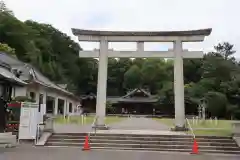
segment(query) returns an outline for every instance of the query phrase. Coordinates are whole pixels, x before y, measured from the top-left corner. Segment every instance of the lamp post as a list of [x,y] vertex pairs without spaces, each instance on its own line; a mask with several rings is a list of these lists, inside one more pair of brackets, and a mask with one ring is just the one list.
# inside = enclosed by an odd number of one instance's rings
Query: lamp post
[[202,107],[202,117],[204,121],[206,118],[206,104],[205,100],[203,100]]
[[202,109],[201,104],[199,104],[198,109],[198,118],[201,119],[202,117]]

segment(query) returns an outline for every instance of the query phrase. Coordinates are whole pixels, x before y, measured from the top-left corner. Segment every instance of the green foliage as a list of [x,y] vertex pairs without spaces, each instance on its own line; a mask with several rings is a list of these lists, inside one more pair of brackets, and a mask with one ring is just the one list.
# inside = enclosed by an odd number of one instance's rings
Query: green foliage
[[[42,24],[32,21],[21,22],[17,19],[9,14],[7,14],[4,12],[0,12],[0,42],[4,44],[8,44],[9,47],[14,48],[17,58],[25,62],[30,63],[37,68],[46,76],[57,83],[68,84],[68,89],[75,92],[81,92],[82,87],[86,81],[91,85],[95,81],[97,76],[92,75],[96,70],[96,65],[91,66],[93,63],[97,63],[93,60],[80,60],[78,57],[79,50],[81,50],[80,46],[72,40],[70,37],[56,29],[50,25],[46,24]],[[96,90],[94,87],[89,90],[94,91]],[[83,81],[79,80],[80,76]]]
[[141,81],[142,83],[141,77],[142,77],[140,69],[137,65],[132,65],[134,66],[131,66],[129,70],[126,73],[125,71],[124,77],[125,87],[128,88],[137,88],[141,86]]
[[8,9],[4,1],[2,0],[0,2],[0,12],[2,12],[12,15],[14,15],[12,11]]
[[15,54],[15,49],[14,49],[10,47],[6,44],[2,43],[0,43],[0,51],[7,53],[13,56],[17,56]]
[[205,98],[207,102],[207,108],[208,110],[211,114],[211,116],[218,117],[224,117],[225,114],[227,110],[228,101],[226,95],[222,93],[218,92],[209,92],[205,94]]
[[[46,76],[51,80],[59,84],[67,84],[69,90],[79,94],[96,93],[98,73],[98,60],[94,59],[82,59],[77,56],[81,47],[68,36],[52,26],[48,24],[43,24],[29,20],[25,22],[22,22],[12,15],[4,3],[0,1],[0,50],[11,54],[15,54],[17,58],[22,61],[30,63],[37,68]],[[203,59],[184,59],[184,70],[185,98],[195,102],[204,97],[208,100],[208,110],[212,115],[220,117],[229,117],[229,115],[236,117],[240,117],[240,63],[236,61],[233,55],[235,53],[234,46],[228,42],[224,42],[215,46],[215,52],[206,53]],[[108,81],[107,94],[113,96],[125,95],[127,90],[139,87],[148,89],[154,94],[164,98],[163,102],[166,106],[174,104],[174,94],[173,89],[174,85],[173,72],[173,60],[153,59],[145,59],[137,58],[133,60],[126,58],[122,58],[118,59],[110,58],[108,65]]]
[[106,112],[109,113],[114,113],[115,111],[115,109],[109,101],[107,101],[106,104]]

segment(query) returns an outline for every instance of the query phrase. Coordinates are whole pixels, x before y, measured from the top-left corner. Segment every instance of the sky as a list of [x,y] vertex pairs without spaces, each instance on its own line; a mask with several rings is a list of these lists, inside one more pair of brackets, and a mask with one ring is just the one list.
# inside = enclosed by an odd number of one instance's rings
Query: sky
[[[38,0],[5,0],[7,7],[13,11],[16,17],[23,21],[29,19],[43,23],[51,24],[58,29],[72,37],[73,40],[77,41],[77,38],[72,35],[71,28],[102,30],[129,31],[160,31],[183,30],[192,30],[197,29],[212,28],[212,34],[208,37],[206,37],[205,41],[200,43],[188,43],[183,45],[184,49],[195,50],[202,50],[206,52],[213,50],[213,46],[221,42],[227,41],[234,45],[236,52],[235,56],[239,58],[240,56],[240,22],[237,15],[240,15],[240,0]],[[172,44],[168,43],[145,43],[145,50],[166,50],[172,48]],[[108,47],[118,50],[132,50],[136,49],[136,43],[110,43]],[[81,42],[80,45],[85,50],[90,50],[99,47],[97,43]]]

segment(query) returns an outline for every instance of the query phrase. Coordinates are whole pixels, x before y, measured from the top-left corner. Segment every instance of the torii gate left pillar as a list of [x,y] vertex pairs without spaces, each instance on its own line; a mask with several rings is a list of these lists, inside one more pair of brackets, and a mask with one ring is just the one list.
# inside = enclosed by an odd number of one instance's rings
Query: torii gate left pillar
[[107,79],[108,61],[108,41],[104,38],[106,37],[101,37],[100,44],[99,63],[98,74],[97,93],[96,109],[97,119],[97,126],[95,126],[99,129],[107,129],[107,128],[104,121],[105,120],[106,108],[106,102],[107,84]]
[[[104,122],[106,109],[106,102],[107,80],[107,75],[108,57],[116,57],[121,58],[125,57],[132,58],[147,58],[151,57],[160,58],[174,58],[174,84],[175,106],[175,127],[174,129],[178,131],[185,130],[185,118],[184,95],[184,88],[183,65],[183,58],[203,58],[203,52],[199,51],[184,51],[182,48],[182,42],[192,42],[203,41],[206,36],[210,35],[212,29],[206,29],[190,31],[183,31],[161,32],[126,32],[104,31],[96,31],[76,29],[72,29],[73,34],[78,37],[79,41],[89,41],[100,42],[100,50],[90,51],[80,51],[79,56],[87,58],[91,57],[94,58],[99,58],[98,79],[97,92],[97,96],[96,113],[98,117],[97,122],[97,128],[102,129],[107,129],[107,128]],[[174,50],[164,51],[144,51],[144,42],[173,42],[174,46]],[[137,42],[137,51],[118,51],[108,50],[108,42]]]

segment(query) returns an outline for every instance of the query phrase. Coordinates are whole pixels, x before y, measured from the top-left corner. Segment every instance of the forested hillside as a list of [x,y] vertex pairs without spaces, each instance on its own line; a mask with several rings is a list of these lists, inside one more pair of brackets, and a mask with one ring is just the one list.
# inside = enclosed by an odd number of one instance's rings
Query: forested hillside
[[[68,89],[78,94],[96,93],[97,73],[98,61],[94,59],[79,59],[78,54],[81,47],[68,36],[50,25],[31,21],[22,22],[15,17],[6,10],[0,9],[0,50],[16,56],[20,60],[30,63],[36,67],[51,80],[57,83],[68,83]],[[235,53],[233,44],[226,43],[218,44],[215,48],[215,52],[207,53],[203,59],[184,60],[185,96],[188,103],[196,103],[202,98],[206,98],[208,105],[208,110],[213,114],[211,116],[240,118],[240,89],[240,69],[239,64],[232,55]],[[132,60],[123,58],[118,60],[114,59],[109,59],[108,72],[108,95],[124,95],[130,89],[138,87],[149,89],[153,94],[159,95],[162,104],[173,104],[173,61],[160,59],[138,59]]]

